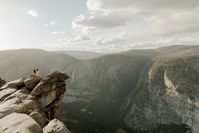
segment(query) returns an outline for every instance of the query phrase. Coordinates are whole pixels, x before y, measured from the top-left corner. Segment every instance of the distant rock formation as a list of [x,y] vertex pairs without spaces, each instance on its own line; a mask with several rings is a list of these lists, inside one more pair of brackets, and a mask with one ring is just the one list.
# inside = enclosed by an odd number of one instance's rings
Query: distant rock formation
[[66,88],[65,80],[66,80],[70,77],[65,74],[66,73],[55,72],[43,78],[39,77],[29,78],[28,79],[22,78],[5,84],[6,81],[0,80],[0,85],[4,84],[0,89],[0,132],[3,133],[13,133],[11,132],[30,133],[71,133],[67,128],[62,122],[58,120],[59,118],[60,107]]
[[[173,46],[158,49],[144,50],[133,50],[122,53],[116,53],[92,60],[80,61],[63,54],[58,53],[34,50],[1,51],[0,54],[0,73],[2,77],[8,81],[13,80],[22,75],[27,75],[36,66],[45,75],[55,69],[61,71],[69,72],[71,78],[67,82],[68,91],[64,99],[62,106],[62,120],[73,133],[89,133],[87,132],[97,133],[101,132],[106,133],[122,132],[121,128],[128,133],[139,131],[147,133],[149,132],[166,133],[170,132],[175,133],[181,133],[190,132],[199,133],[199,77],[199,46]],[[39,110],[31,111],[31,117],[42,118],[38,115]],[[11,88],[3,93],[9,93],[16,90]],[[13,67],[16,63],[18,67]],[[6,58],[8,57],[16,57],[14,58]],[[40,119],[41,123],[44,119]],[[24,66],[24,61],[27,64]],[[13,106],[7,106],[10,108]]]

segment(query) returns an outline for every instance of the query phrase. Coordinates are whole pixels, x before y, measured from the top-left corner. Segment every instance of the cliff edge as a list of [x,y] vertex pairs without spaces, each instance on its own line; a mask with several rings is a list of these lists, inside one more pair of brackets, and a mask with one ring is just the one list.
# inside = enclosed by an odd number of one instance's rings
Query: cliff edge
[[61,100],[62,102],[66,88],[65,80],[66,80],[70,77],[64,73],[54,72],[46,77],[23,78],[4,84],[0,89],[0,132],[3,133],[42,133],[71,133],[63,123],[59,119]]

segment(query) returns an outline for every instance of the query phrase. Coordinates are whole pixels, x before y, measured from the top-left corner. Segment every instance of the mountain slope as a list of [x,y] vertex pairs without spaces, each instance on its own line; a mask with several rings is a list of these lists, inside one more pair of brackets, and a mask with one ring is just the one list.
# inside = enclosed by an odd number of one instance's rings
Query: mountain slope
[[[72,74],[70,81],[69,92],[64,101],[63,108],[69,108],[64,112],[63,112],[67,119],[76,119],[83,125],[79,127],[75,127],[76,132],[114,132],[115,129],[123,124],[120,121],[120,107],[129,93],[136,85],[138,81],[140,72],[143,68],[150,58],[150,56],[137,58],[133,58],[132,56],[120,55],[110,55],[104,57],[93,60],[81,62],[75,65],[71,70]],[[68,125],[70,124],[70,120],[65,120],[66,122],[69,121]]]
[[[190,128],[196,133],[198,128],[197,125],[198,121],[197,117],[198,107],[198,76],[199,72],[198,67],[199,46],[173,46],[152,50],[133,50],[125,52],[103,56],[99,58],[88,60],[79,60],[65,54],[53,53],[44,51],[36,52],[31,52],[11,51],[11,53],[7,53],[5,57],[0,56],[1,60],[0,65],[0,74],[4,78],[9,80],[18,76],[19,75],[27,75],[32,69],[36,67],[44,74],[55,69],[69,74],[70,78],[67,82],[68,84],[68,91],[62,105],[62,110],[63,120],[74,133],[114,133],[119,127],[130,133],[135,132],[161,132],[166,133],[170,132],[181,133],[186,133]],[[17,72],[21,74],[16,74],[16,67],[13,66],[18,66]],[[29,67],[23,67],[25,63]]]
[[33,70],[34,69],[38,68],[41,73],[41,74],[46,75],[46,74],[54,71],[54,70],[65,71],[65,67],[66,68],[70,65],[78,61],[78,60],[68,55],[64,54],[60,54],[48,52],[43,50],[31,49],[23,49],[21,50],[15,50],[1,51],[0,54],[0,77],[6,80],[6,81],[10,81],[18,78],[22,76],[26,76],[30,74]]
[[172,49],[158,49],[161,53],[157,57],[153,58],[152,62],[146,68],[142,73],[143,73],[137,86],[130,94],[126,100],[123,107],[128,113],[124,114],[125,116],[124,121],[129,127],[134,129],[151,130],[157,127],[162,124],[163,125],[175,124],[180,125],[186,125],[190,127],[194,133],[198,132],[198,119],[197,115],[199,110],[198,105],[199,92],[198,88],[199,88],[198,84],[199,82],[198,78],[199,70],[198,68],[199,64],[199,47],[187,47],[182,46],[178,47],[169,47]]
[[105,54],[95,52],[89,51],[56,51],[56,53],[61,53],[66,54],[78,59],[83,60],[88,60],[98,58],[104,56]]

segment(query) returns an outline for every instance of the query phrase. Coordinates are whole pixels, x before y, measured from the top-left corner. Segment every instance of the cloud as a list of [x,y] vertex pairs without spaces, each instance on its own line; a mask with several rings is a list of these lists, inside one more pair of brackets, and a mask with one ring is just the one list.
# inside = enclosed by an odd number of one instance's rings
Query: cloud
[[167,36],[149,37],[149,33],[145,33],[145,36],[144,33],[138,34],[131,32],[120,32],[122,33],[117,33],[96,38],[93,42],[94,45],[99,46],[108,46],[117,48],[117,49],[126,47],[126,50],[130,49],[139,48],[143,49],[144,48],[155,48],[163,46],[176,45],[189,45],[187,44],[197,45],[198,43],[198,36],[199,32],[195,33],[190,35],[190,34],[179,35]]
[[89,41],[90,39],[88,36],[82,35],[79,36],[78,34],[77,36],[73,38],[68,40],[67,42],[70,43],[74,43],[86,41]]
[[38,17],[38,13],[37,10],[33,9],[31,9],[26,12],[26,13],[32,16],[33,17]]
[[113,10],[133,8],[138,10],[136,11],[144,12],[142,11],[151,12],[156,12],[160,10],[187,10],[195,8],[199,5],[199,1],[195,0],[174,0],[176,1],[170,0],[132,0],[87,0],[87,5],[88,9],[92,11],[107,10]]
[[56,35],[59,33],[56,31],[52,31],[51,34]]
[[66,32],[65,31],[61,31],[60,34],[66,34]]
[[56,35],[63,35],[67,33],[64,31],[52,31],[51,34]]
[[51,27],[56,25],[58,23],[56,21],[52,21],[43,25],[46,27]]
[[72,24],[72,28],[76,30],[81,31],[83,33],[87,33],[95,31],[97,31],[108,28],[116,27],[128,24],[128,23],[131,19],[128,15],[122,14],[118,12],[110,12],[108,13],[94,13],[86,15],[80,15],[73,20]]
[[104,48],[109,47],[118,49],[129,48],[147,48],[179,44],[195,44],[199,33],[199,1],[195,0],[146,0],[87,0],[87,5],[88,13],[77,16],[72,22],[72,28],[80,34],[87,35],[91,35],[90,41],[97,47],[102,47]]
[[199,13],[199,8],[194,8],[194,9],[189,11],[183,12],[177,12],[172,15],[161,17],[163,16],[157,15],[156,14],[156,18],[158,18],[158,21],[153,21],[153,22],[150,27],[149,31],[151,32],[147,34],[149,34],[157,36],[170,36],[174,35],[192,33],[199,32],[199,18],[197,17]]
[[[137,25],[141,22],[144,28],[140,27],[140,29],[135,29],[139,32],[145,33],[149,32],[150,36],[155,35],[165,35],[180,34],[184,32],[190,32],[199,30],[198,21],[199,20],[197,16],[199,12],[198,8],[199,6],[199,1],[193,0],[175,0],[177,1],[169,0],[122,0],[87,0],[88,15],[81,15],[75,18],[72,23],[72,28],[84,34],[86,34],[98,31],[107,30],[118,27],[124,27],[128,25]],[[147,32],[145,32],[145,26],[150,27]],[[133,28],[128,30],[135,30]]]
[[96,39],[95,39],[93,43],[96,45],[106,45],[109,44],[107,45],[114,44],[118,44],[119,43],[120,44],[126,42],[128,39],[125,37],[126,33],[124,32],[121,33],[117,34],[119,35],[115,34],[107,36],[103,36]]

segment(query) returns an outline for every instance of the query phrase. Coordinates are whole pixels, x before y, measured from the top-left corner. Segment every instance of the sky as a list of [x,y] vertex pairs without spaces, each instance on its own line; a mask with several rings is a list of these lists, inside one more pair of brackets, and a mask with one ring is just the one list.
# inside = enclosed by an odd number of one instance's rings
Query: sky
[[139,49],[154,48],[172,45],[198,45],[199,36],[199,1],[197,0],[0,0],[0,50],[24,48],[36,48],[50,50],[74,50],[104,52],[114,52],[123,51],[131,49]]

